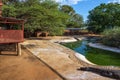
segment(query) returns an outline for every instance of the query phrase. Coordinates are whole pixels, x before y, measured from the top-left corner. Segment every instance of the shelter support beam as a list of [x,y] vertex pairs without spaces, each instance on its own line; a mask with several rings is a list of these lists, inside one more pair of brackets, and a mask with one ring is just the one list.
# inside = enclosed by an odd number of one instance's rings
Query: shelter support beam
[[20,56],[21,56],[21,44],[20,43],[16,43],[17,47],[17,55]]

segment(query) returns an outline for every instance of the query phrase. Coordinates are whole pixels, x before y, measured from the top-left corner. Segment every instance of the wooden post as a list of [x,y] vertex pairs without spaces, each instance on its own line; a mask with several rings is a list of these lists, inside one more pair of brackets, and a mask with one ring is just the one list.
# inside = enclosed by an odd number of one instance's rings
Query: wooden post
[[20,57],[21,53],[21,47],[20,43],[17,43],[17,53]]

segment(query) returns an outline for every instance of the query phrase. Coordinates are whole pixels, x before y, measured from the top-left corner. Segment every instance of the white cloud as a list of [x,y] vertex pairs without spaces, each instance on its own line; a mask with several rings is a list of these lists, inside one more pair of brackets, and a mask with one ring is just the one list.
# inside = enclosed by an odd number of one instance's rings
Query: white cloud
[[63,4],[72,5],[76,4],[81,1],[86,1],[84,0],[54,0],[57,2]]
[[107,3],[119,3],[120,5],[120,0],[111,0]]

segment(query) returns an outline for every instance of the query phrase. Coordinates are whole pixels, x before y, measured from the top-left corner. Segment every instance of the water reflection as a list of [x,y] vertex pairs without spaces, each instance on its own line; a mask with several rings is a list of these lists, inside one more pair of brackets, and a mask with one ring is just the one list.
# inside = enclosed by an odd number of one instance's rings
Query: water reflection
[[87,49],[87,41],[82,41],[81,45],[73,50],[75,50],[75,51],[85,56]]

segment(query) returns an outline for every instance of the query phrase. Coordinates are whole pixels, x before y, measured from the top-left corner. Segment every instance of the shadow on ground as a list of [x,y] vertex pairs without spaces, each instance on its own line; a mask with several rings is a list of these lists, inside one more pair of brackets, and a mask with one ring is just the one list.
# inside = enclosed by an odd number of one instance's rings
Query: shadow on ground
[[103,76],[108,77],[115,79],[120,79],[120,70],[110,70],[97,68],[91,67],[82,67],[76,70],[87,71],[92,72]]

